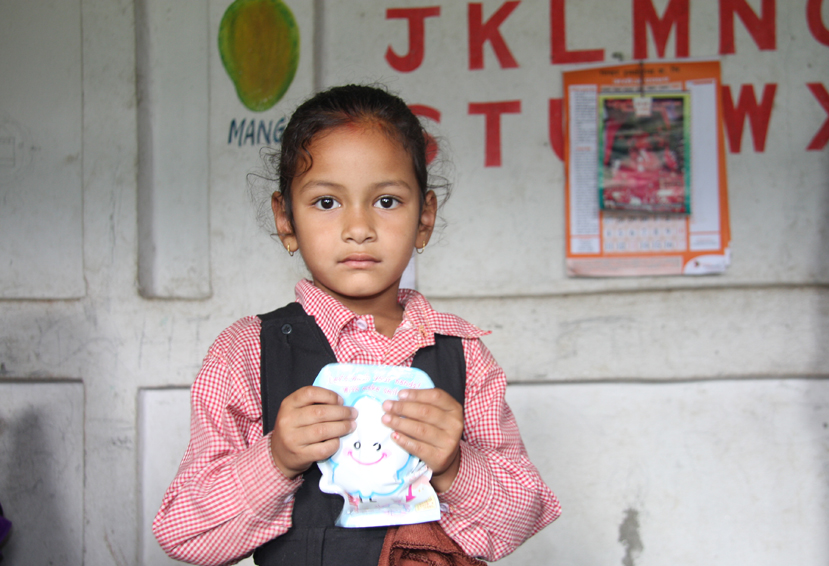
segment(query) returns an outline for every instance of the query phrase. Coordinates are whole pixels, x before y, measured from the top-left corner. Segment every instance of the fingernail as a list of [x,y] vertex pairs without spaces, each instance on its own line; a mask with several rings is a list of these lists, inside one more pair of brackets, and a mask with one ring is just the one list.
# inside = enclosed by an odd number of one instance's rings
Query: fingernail
[[350,407],[351,414],[353,419],[355,419],[358,417],[359,413],[359,412],[356,408],[352,407]]
[[391,416],[389,414],[385,414],[381,417],[381,421],[385,424],[389,424],[391,420]]
[[399,400],[400,399],[404,399],[408,398],[409,394],[409,391],[407,390],[401,390],[398,395]]
[[382,406],[384,410],[388,412],[389,411],[392,409],[392,402],[388,400],[387,400],[385,401],[384,401]]
[[344,400],[339,394],[338,396],[338,404],[342,405],[344,404]]

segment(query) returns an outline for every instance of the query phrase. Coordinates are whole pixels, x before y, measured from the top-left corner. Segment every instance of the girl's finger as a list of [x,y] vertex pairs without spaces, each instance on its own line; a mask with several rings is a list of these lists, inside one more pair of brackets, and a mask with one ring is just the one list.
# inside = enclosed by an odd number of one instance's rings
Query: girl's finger
[[445,417],[447,411],[432,405],[410,401],[390,401],[388,400],[383,403],[383,408],[388,415],[400,417],[426,423],[433,423],[438,421]]
[[392,440],[407,452],[425,462],[432,468],[430,463],[434,461],[436,456],[439,452],[438,448],[428,443],[417,440],[403,433],[395,431],[392,435]]
[[406,435],[395,431],[392,435],[393,441],[410,454],[424,461],[428,460],[431,453],[434,449],[433,447],[428,447]]
[[298,428],[312,426],[319,423],[326,423],[354,421],[357,416],[357,410],[351,407],[336,405],[310,405],[294,411],[294,426]]
[[381,419],[383,423],[397,433],[403,434],[412,439],[426,443],[433,446],[443,444],[440,440],[441,436],[448,436],[446,432],[437,426],[425,421],[412,418],[402,417],[387,413]]
[[433,405],[411,401],[387,401],[382,405],[386,413],[383,418],[383,423],[390,427],[397,430],[405,421],[409,423],[424,423],[435,427],[453,435],[456,434],[460,437],[463,425],[463,411],[458,403],[456,408],[447,410]]
[[399,392],[398,397],[399,401],[413,401],[435,406],[447,411],[459,409],[461,406],[453,397],[444,390],[434,388],[432,389],[423,389],[419,390],[413,389],[404,389]]
[[399,437],[398,444],[404,445],[409,453],[427,460],[433,458],[432,454],[426,451],[430,450],[438,452],[450,452],[456,450],[462,431],[462,423],[445,423],[437,426],[407,418],[403,418],[386,414],[382,421],[394,431],[392,438]]
[[313,449],[311,455],[314,461],[319,461],[324,460],[332,456],[339,448],[339,438],[332,439],[316,444]]
[[316,461],[325,460],[334,454],[339,449],[339,438],[333,438],[325,441],[292,449],[288,446],[284,446],[283,449],[274,451],[272,447],[272,454],[276,465],[286,476],[291,478],[303,472]]
[[344,405],[343,399],[335,392],[327,389],[315,386],[306,386],[299,389],[284,399],[283,403],[292,408],[298,408],[316,404],[333,405]]
[[442,474],[452,463],[456,457],[458,449],[457,444],[453,447],[448,446],[438,447],[419,441],[404,434],[396,432],[392,434],[393,441],[410,454],[425,462],[435,475]]
[[339,421],[337,422],[321,423],[297,429],[294,437],[294,441],[298,449],[299,449],[333,441],[338,441],[343,436],[353,431],[356,427],[355,421]]

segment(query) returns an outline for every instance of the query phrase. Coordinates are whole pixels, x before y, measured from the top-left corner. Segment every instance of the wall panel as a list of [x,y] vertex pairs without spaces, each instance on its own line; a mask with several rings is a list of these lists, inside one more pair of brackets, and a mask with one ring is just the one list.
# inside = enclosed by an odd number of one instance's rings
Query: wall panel
[[81,177],[82,157],[81,0],[43,0],[36,2],[10,0],[0,4],[0,126],[0,299],[61,299],[82,297],[86,291],[83,269],[83,203]]
[[758,380],[647,385],[625,384],[539,386],[511,386],[506,397],[515,413],[531,458],[560,498],[563,510],[561,518],[499,564],[621,564],[644,566],[679,564],[686,566],[754,564],[772,566],[778,564],[825,564],[829,558],[829,545],[825,535],[829,525],[829,385],[824,381]]
[[13,523],[13,530],[2,551],[4,562],[12,564],[82,564],[84,521],[83,497],[84,483],[84,386],[78,382],[18,382],[2,381],[0,385],[0,498],[5,516]]

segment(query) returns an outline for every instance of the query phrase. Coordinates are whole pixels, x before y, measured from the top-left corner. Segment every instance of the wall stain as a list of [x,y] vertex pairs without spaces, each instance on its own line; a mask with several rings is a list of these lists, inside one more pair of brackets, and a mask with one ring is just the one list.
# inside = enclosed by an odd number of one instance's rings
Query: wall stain
[[642,552],[643,548],[639,531],[638,512],[636,509],[630,508],[625,511],[625,517],[619,528],[619,537],[618,541],[625,547],[625,555],[622,561],[623,566],[635,566],[635,558]]

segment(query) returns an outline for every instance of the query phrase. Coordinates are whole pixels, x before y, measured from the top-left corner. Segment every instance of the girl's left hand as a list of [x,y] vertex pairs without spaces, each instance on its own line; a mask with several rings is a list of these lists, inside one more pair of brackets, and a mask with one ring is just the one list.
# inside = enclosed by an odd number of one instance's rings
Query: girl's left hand
[[386,400],[383,404],[383,408],[386,412],[381,421],[394,431],[392,438],[408,453],[421,459],[433,472],[431,482],[438,492],[444,492],[448,490],[457,474],[460,466],[460,453],[459,444],[463,429],[463,408],[453,397],[442,389],[432,389],[416,390],[408,389],[400,391],[397,401]]

